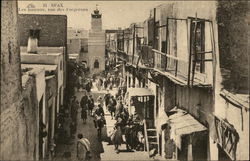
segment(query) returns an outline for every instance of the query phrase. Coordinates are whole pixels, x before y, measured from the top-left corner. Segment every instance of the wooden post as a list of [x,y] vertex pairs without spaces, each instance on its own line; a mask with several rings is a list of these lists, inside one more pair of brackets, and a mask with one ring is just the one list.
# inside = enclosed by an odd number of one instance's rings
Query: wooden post
[[124,51],[124,44],[125,46],[124,39],[124,29],[123,31],[122,44],[122,51]]
[[153,49],[155,49],[155,45],[156,33],[156,27],[155,23],[156,17],[156,8],[154,8],[153,19],[153,41],[152,46],[153,44]]
[[[168,52],[168,47],[169,49],[168,44],[168,38],[169,36],[168,31],[169,33],[168,24],[168,18],[167,16],[166,25],[166,56],[167,54],[171,54],[169,53]],[[167,68],[167,64],[168,60],[167,55],[166,57],[165,70],[166,72]]]
[[178,67],[178,60],[176,60],[176,66],[175,73],[175,77],[177,77]]
[[193,46],[194,52],[194,58],[192,70],[192,83],[191,81],[192,85],[193,86],[195,71],[196,63],[197,59],[196,42],[197,28],[197,12],[196,14],[195,24],[194,31],[194,42],[192,48]]
[[133,52],[132,61],[132,65],[134,61],[135,47],[135,34],[136,30],[135,32],[136,27],[135,23],[133,29],[134,30],[133,35],[133,49],[132,54]]
[[192,148],[192,135],[189,135],[189,139],[188,148],[188,156],[187,160],[193,160],[193,158],[192,151],[193,153]]
[[189,88],[190,84],[190,77],[191,67],[192,53],[192,30],[191,32],[192,28],[192,20],[191,18],[190,25],[190,30],[189,34],[190,32],[190,37],[189,42],[190,40],[189,44],[189,48],[190,46],[189,51],[189,55],[188,70],[188,79],[187,81],[188,85]]

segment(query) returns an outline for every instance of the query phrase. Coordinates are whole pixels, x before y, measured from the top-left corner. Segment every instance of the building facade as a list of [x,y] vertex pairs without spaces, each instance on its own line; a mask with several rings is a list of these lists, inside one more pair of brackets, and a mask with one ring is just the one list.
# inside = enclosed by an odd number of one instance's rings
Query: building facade
[[[154,93],[155,97],[153,115],[153,125],[150,130],[154,129],[157,133],[155,141],[151,142],[149,138],[146,142],[148,150],[155,149],[160,156],[166,159],[191,160],[199,160],[203,159],[214,160],[229,159],[233,160],[242,159],[248,159],[246,147],[240,142],[245,142],[249,136],[248,127],[239,130],[239,125],[246,126],[245,122],[242,118],[250,119],[247,115],[249,106],[239,101],[237,105],[231,103],[238,99],[221,91],[221,86],[217,84],[221,79],[220,59],[219,54],[219,40],[218,36],[224,30],[218,31],[218,3],[214,1],[212,2],[167,2],[151,10],[150,17],[143,22],[131,24],[128,28],[120,31],[116,34],[117,40],[116,39],[117,46],[113,47],[119,60],[125,62],[124,78],[126,79],[127,88],[138,88],[136,87],[148,88]],[[225,118],[221,119],[221,114],[217,117],[215,111],[222,107],[226,108],[223,113]],[[228,111],[235,111],[234,119],[230,117]],[[239,115],[240,109],[246,110]],[[113,46],[110,40],[107,46]],[[220,101],[223,97],[225,101]],[[238,123],[240,119],[243,123]],[[236,106],[241,107],[237,110]]]
[[68,28],[67,31],[67,49],[69,56],[69,57],[74,55],[71,54],[76,54],[78,55],[76,59],[78,61],[82,61],[80,60],[84,59],[84,55],[87,55],[88,49],[88,30],[82,29],[72,28]]
[[39,137],[37,122],[38,110],[37,93],[35,77],[31,76],[26,77],[21,75],[19,42],[17,32],[18,15],[17,14],[18,7],[17,6],[17,1],[5,1],[1,3],[1,40],[7,40],[5,41],[1,41],[1,109],[0,114],[1,120],[0,135],[0,160],[39,160],[39,142],[38,135]]
[[65,15],[49,15],[27,14],[19,14],[18,17],[19,18],[18,25],[20,46],[25,47],[27,47],[26,49],[22,48],[21,50],[26,52],[29,47],[28,48],[29,37],[33,37],[37,39],[37,44],[36,50],[41,53],[41,52],[48,53],[57,53],[59,48],[61,54],[61,50],[63,50],[63,60],[62,65],[63,71],[65,71],[63,75],[63,89],[61,90],[65,90],[66,86],[66,73],[67,67],[66,69],[68,57],[67,52],[67,16]]

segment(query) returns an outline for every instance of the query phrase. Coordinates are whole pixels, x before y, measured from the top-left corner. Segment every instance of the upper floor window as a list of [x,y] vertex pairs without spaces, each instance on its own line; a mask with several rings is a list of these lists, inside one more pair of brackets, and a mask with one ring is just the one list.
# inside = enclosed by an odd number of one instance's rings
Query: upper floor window
[[94,68],[99,68],[99,61],[97,60],[95,60],[94,64]]
[[205,65],[204,61],[205,59],[205,54],[203,53],[201,53],[205,51],[205,21],[193,21],[191,25],[192,39],[192,55],[194,55],[194,59],[196,63],[195,68],[195,69],[197,72],[204,73],[205,71]]

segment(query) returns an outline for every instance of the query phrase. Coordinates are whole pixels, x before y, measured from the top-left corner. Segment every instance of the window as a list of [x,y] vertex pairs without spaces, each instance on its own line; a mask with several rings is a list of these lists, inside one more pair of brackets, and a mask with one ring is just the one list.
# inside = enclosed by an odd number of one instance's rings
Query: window
[[154,36],[155,43],[154,41],[155,45],[154,43],[154,49],[159,50],[159,40],[160,32],[159,34],[160,30],[159,25],[160,27],[159,22],[158,20],[155,24],[155,32],[154,30],[155,34],[155,38]]
[[81,47],[80,52],[84,52],[84,47]]
[[94,68],[99,68],[99,61],[97,60],[95,60],[94,64]]
[[205,51],[205,39],[204,35],[205,27],[205,22],[203,21],[193,21],[191,26],[192,38],[192,54],[194,54],[194,61],[196,62],[195,69],[197,72],[204,73],[205,71],[205,65],[204,61],[205,57],[204,52],[203,54],[201,53]]
[[40,34],[40,30],[36,29],[31,29],[30,32],[29,36],[33,38],[35,38],[39,39]]

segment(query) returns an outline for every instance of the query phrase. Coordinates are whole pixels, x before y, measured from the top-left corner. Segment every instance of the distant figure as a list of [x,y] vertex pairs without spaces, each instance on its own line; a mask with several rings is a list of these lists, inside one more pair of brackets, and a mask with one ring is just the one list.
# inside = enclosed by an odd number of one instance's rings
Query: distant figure
[[90,143],[88,139],[82,137],[84,136],[82,134],[78,134],[78,138],[79,140],[77,142],[77,159],[81,161],[88,160],[93,156],[91,156],[90,147]]
[[101,136],[102,136],[101,132],[103,127],[106,123],[105,117],[104,116],[104,112],[103,108],[101,104],[98,104],[97,108],[94,113],[94,119],[95,117],[94,122],[96,129],[97,127],[98,140],[101,141]]
[[124,106],[123,106],[121,98],[119,98],[118,101],[118,103],[116,107],[115,116],[116,121],[118,117],[120,117],[121,114],[124,110]]
[[103,106],[103,99],[100,95],[97,99],[97,101],[100,105],[101,103],[102,108]]
[[119,116],[117,119],[117,123],[116,121],[113,133],[113,137],[112,135],[111,140],[113,143],[114,144],[116,153],[119,153],[119,147],[122,143],[123,142],[122,135],[122,129],[121,131],[122,125],[122,120]]
[[108,106],[108,111],[110,112],[111,116],[112,120],[114,115],[114,114],[116,110],[116,107],[117,103],[114,97],[115,96],[111,96]]
[[92,95],[90,95],[88,99],[88,105],[89,115],[92,116],[92,111],[94,107],[94,98],[93,100]]
[[86,92],[84,92],[84,94],[82,98],[80,103],[81,105],[82,110],[81,115],[82,120],[83,118],[83,123],[86,123],[87,115],[88,101],[88,95],[87,97]]
[[108,89],[105,95],[104,94],[105,106],[107,107],[109,103],[110,98],[110,94]]

